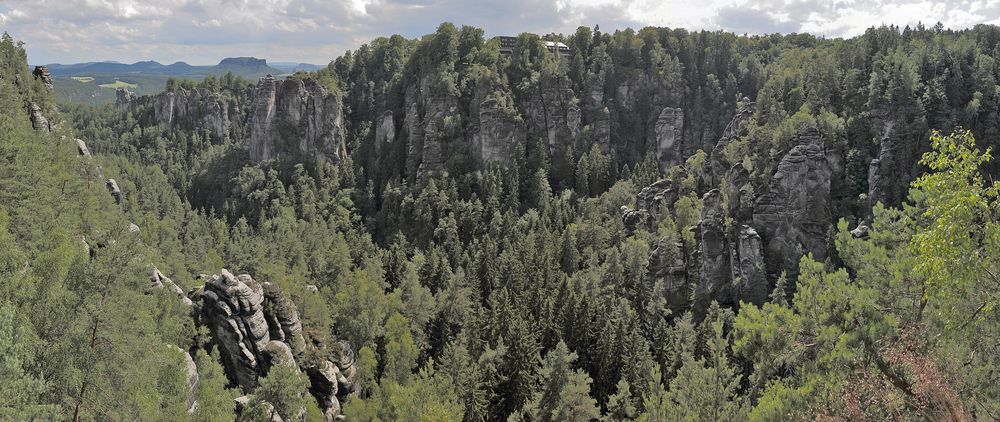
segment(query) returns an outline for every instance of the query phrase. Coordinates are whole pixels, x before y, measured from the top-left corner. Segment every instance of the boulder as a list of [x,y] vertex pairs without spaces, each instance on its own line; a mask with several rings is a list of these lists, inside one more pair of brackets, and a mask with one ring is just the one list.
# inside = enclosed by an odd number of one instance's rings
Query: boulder
[[87,157],[91,157],[91,154],[86,144],[83,140],[79,139],[75,139],[76,144],[77,144],[79,155]]
[[115,179],[106,179],[106,186],[108,190],[114,198],[116,204],[120,204],[122,200],[122,193]]
[[132,234],[136,234],[140,233],[140,227],[134,223],[130,222],[127,231]]

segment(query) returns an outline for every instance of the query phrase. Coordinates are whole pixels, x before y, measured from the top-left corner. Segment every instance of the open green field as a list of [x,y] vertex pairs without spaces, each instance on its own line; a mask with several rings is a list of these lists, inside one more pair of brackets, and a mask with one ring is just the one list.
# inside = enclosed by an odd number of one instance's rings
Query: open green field
[[136,84],[130,83],[118,80],[116,80],[112,83],[100,84],[99,86],[102,88],[112,88],[110,89],[125,88],[134,89],[139,86]]
[[70,78],[78,82],[83,83],[88,83],[93,82],[95,78],[86,76],[74,76]]

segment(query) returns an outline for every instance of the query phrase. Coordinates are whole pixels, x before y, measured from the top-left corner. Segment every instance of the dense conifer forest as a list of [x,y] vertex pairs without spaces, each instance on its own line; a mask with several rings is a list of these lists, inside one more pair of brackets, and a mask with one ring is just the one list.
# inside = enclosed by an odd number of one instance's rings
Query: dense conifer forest
[[[380,37],[315,72],[251,81],[232,76],[169,81],[165,92],[141,98],[120,90],[118,104],[99,107],[57,104],[43,74],[28,69],[26,48],[6,34],[0,44],[0,420],[147,421],[578,421],[999,420],[1000,411],[1000,184],[1000,161],[991,156],[1000,146],[1000,27],[985,25],[962,31],[886,26],[849,39],[826,39],[804,34],[752,36],[651,27],[607,32],[583,27],[570,35],[519,35],[508,53],[477,28],[446,23],[422,38]],[[568,50],[548,49],[544,41],[563,42]]]

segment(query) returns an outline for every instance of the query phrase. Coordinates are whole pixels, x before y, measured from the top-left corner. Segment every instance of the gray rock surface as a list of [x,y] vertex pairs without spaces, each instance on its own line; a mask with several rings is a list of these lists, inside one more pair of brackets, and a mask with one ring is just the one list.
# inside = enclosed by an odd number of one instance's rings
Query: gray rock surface
[[108,190],[114,198],[116,203],[120,204],[122,200],[122,193],[115,179],[106,179],[106,186]]
[[252,390],[257,386],[259,376],[265,374],[267,369],[261,354],[270,341],[269,330],[263,311],[263,292],[261,286],[248,277],[237,278],[224,268],[221,275],[211,276],[196,299],[202,302],[200,319],[201,323],[209,328],[214,344],[219,349],[223,365],[230,380],[245,389]]
[[771,180],[770,191],[758,198],[754,206],[753,225],[761,230],[769,276],[775,278],[783,271],[787,272],[790,282],[796,279],[799,260],[804,254],[813,253],[814,259],[822,260],[827,257],[826,234],[831,223],[830,204],[830,185],[831,171],[823,150],[819,133],[813,129],[796,135],[796,144],[781,160]]
[[666,170],[671,167],[683,163],[685,158],[682,151],[683,141],[684,112],[680,108],[666,107],[660,113],[655,125],[655,136],[656,154],[661,172]]
[[503,107],[496,97],[490,95],[479,105],[478,126],[478,131],[474,136],[474,147],[478,153],[481,163],[494,163],[506,166],[511,163],[517,145],[523,145],[525,141],[526,131],[523,120],[512,106],[510,98],[500,97],[507,102]]
[[722,304],[730,304],[735,302],[736,294],[732,281],[731,264],[731,255],[724,225],[725,215],[722,208],[721,199],[721,194],[716,188],[705,194],[702,199],[703,204],[701,220],[698,227],[700,251],[700,271],[698,283],[696,287],[693,308],[699,313],[707,309],[709,304],[714,300]]
[[79,155],[87,157],[88,157],[92,156],[86,144],[83,140],[79,139],[75,139],[75,141],[77,145]]
[[347,157],[341,99],[337,93],[329,90],[313,77],[292,77],[279,81],[269,75],[260,80],[254,91],[249,120],[249,136],[247,140],[251,160],[257,162],[288,156],[301,155],[322,162],[338,163]]
[[726,176],[732,166],[739,163],[730,163],[726,156],[725,152],[728,145],[745,134],[747,125],[752,118],[754,110],[755,104],[744,97],[742,106],[737,109],[735,114],[724,130],[722,135],[710,153],[709,166],[713,184],[718,183],[719,180]]
[[767,301],[771,289],[766,277],[762,243],[760,236],[752,227],[745,225],[740,227],[735,247],[732,251],[732,279],[736,286],[737,300],[760,305]]
[[35,66],[32,73],[35,79],[40,80],[46,87],[49,91],[53,91],[53,82],[49,70],[46,66]]
[[42,108],[37,104],[32,102],[27,105],[29,116],[33,129],[37,131],[51,131],[51,126],[49,122],[42,113]]

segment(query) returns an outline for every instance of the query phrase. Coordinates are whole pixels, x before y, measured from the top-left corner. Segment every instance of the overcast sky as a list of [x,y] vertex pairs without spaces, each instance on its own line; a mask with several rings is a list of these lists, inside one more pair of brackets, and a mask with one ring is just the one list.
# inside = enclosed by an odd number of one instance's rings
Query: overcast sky
[[114,60],[124,62],[155,60],[165,63],[184,61],[194,64],[213,64],[228,56],[253,56],[275,61],[294,61],[321,64],[380,35],[401,34],[411,38],[432,32],[443,21],[482,27],[488,36],[526,32],[544,33],[556,32],[569,33],[579,26],[599,25],[603,31],[651,25],[700,29],[722,29],[739,33],[808,32],[829,37],[852,36],[881,23],[903,25],[923,22],[929,27],[940,20],[948,28],[965,28],[980,23],[1000,23],[1000,0],[916,1],[854,0],[709,0],[687,1],[661,0],[561,0],[547,1],[513,0],[471,1],[455,0],[0,0],[0,28],[26,43],[31,64]]

